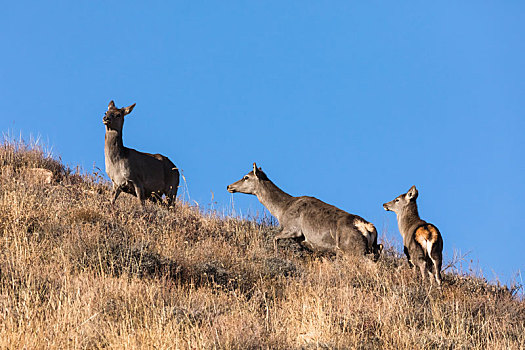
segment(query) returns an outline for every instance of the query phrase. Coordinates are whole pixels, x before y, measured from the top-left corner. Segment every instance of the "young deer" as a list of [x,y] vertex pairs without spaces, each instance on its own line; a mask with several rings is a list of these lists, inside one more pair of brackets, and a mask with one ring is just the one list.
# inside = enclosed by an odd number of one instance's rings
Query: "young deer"
[[286,238],[303,239],[302,244],[311,250],[336,252],[341,251],[361,255],[372,254],[375,262],[379,257],[383,245],[377,245],[377,232],[374,225],[356,215],[350,214],[336,207],[323,202],[313,197],[294,197],[284,192],[273,183],[259,167],[254,163],[253,170],[246,175],[240,180],[228,186],[227,190],[232,193],[237,192],[256,195],[259,200],[280,223],[282,230],[274,239],[274,248],[277,253],[277,241]]
[[427,271],[430,274],[432,283],[432,276],[434,277],[439,286],[441,286],[441,273],[443,242],[442,237],[437,227],[423,220],[419,217],[416,201],[418,194],[416,187],[412,186],[409,191],[405,194],[400,195],[390,202],[382,204],[385,210],[396,212],[399,230],[403,238],[404,252],[407,257],[411,269],[414,264],[418,266],[423,280],[425,280]]
[[152,154],[140,152],[130,148],[124,147],[122,137],[124,117],[132,111],[135,104],[122,108],[115,108],[114,101],[110,101],[102,122],[106,125],[105,144],[105,163],[106,171],[113,183],[114,193],[113,204],[122,191],[137,196],[143,207],[145,198],[155,201],[159,201],[164,193],[169,206],[174,204],[179,184],[179,171],[167,157],[159,154]]

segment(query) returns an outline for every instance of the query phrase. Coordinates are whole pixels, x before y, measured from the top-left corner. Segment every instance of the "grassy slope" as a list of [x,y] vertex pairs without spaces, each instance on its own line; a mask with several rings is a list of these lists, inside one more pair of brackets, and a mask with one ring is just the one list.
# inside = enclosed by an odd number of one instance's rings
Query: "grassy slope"
[[[0,348],[240,348],[280,348],[447,349],[451,348],[500,349],[519,349],[525,346],[525,303],[507,289],[489,285],[482,278],[445,273],[443,293],[420,285],[397,252],[389,250],[376,265],[365,259],[316,256],[300,250],[294,242],[283,242],[279,256],[273,255],[272,242],[276,227],[203,213],[179,202],[175,212],[149,203],[143,211],[134,197],[122,194],[114,207],[109,204],[110,196],[108,184],[95,175],[79,176],[70,174],[58,161],[47,158],[39,149],[6,142],[0,150]],[[58,182],[42,186],[23,174],[26,167],[43,167],[53,170]]]

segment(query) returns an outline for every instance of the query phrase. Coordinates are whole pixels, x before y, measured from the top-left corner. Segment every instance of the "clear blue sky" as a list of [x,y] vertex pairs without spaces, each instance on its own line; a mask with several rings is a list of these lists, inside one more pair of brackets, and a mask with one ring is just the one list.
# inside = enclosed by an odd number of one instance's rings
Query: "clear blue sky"
[[[120,106],[138,103],[124,125],[124,145],[143,151],[163,153],[184,171],[191,198],[205,208],[210,206],[213,191],[216,209],[229,211],[232,197],[224,188],[250,170],[255,160],[278,186],[293,195],[312,195],[365,218],[400,241],[394,213],[385,213],[381,205],[415,184],[420,190],[419,204],[421,217],[438,225],[444,237],[446,255],[449,259],[456,248],[481,265],[487,277],[507,280],[525,269],[525,236],[523,215],[525,211],[525,2],[465,1],[387,3],[380,1],[290,1],[188,2],[82,1],[42,2],[4,1],[0,15],[0,131],[41,137],[67,164],[91,170],[94,164],[104,170],[102,117],[111,98]],[[253,213],[263,210],[255,197],[237,194],[232,196],[237,210]]]

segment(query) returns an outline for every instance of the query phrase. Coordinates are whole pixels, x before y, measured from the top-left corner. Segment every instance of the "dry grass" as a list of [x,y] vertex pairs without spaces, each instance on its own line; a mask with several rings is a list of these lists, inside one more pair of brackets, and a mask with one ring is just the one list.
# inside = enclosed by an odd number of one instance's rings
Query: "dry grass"
[[[183,203],[178,203],[175,212],[149,202],[142,210],[134,197],[122,195],[113,208],[110,204],[109,186],[95,174],[75,176],[58,161],[47,157],[41,149],[5,141],[0,153],[0,348],[69,348],[272,349],[523,349],[525,345],[525,302],[515,295],[515,290],[488,284],[481,278],[453,273],[445,273],[443,293],[420,285],[397,252],[391,249],[375,264],[363,258],[316,256],[303,251],[293,242],[283,242],[279,257],[273,254],[272,241],[276,228],[269,225],[203,213]],[[49,185],[34,183],[19,174],[27,167],[43,167],[53,171],[58,181]]]

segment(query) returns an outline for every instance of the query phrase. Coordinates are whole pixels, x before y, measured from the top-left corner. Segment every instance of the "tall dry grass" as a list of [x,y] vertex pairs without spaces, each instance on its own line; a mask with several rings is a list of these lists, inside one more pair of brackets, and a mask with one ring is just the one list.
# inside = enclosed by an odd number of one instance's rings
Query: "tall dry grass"
[[[111,207],[108,184],[96,174],[78,176],[40,149],[19,143],[5,142],[0,148],[0,348],[18,349],[25,348],[89,349],[98,348],[133,349],[139,348],[186,349],[523,349],[525,342],[525,302],[515,295],[515,289],[491,285],[481,278],[457,273],[445,273],[443,292],[421,285],[396,251],[390,247],[377,264],[359,258],[321,256],[302,251],[295,242],[283,242],[278,256],[274,256],[272,242],[276,228],[266,224],[214,215],[179,202],[175,211],[150,203],[142,210],[134,197],[124,195]],[[56,181],[45,186],[24,175],[24,168],[43,167],[53,171]]]

